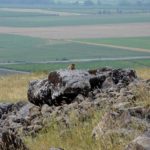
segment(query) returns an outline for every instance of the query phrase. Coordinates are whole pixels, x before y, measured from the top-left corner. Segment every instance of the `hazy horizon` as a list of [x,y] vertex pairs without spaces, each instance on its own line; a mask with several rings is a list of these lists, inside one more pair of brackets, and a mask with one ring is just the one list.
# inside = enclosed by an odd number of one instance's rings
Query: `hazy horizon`
[[126,6],[131,5],[140,6],[144,5],[147,6],[145,7],[150,6],[150,1],[148,0],[131,0],[133,1],[127,0],[70,0],[68,3],[68,0],[25,0],[27,1],[21,0],[0,0],[0,4],[4,4],[13,5],[11,4],[16,5],[14,4],[19,5],[40,5],[38,4],[45,5],[63,5],[61,4],[65,5],[70,4],[76,5],[74,4],[79,5],[85,5],[89,6],[98,5],[119,5],[123,6],[128,5]]

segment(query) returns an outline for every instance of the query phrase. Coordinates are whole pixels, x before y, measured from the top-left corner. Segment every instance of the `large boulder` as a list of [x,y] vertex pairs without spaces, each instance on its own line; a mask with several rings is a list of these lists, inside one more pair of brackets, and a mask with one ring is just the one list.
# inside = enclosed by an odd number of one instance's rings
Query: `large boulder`
[[49,79],[46,79],[42,80],[35,80],[30,82],[28,91],[27,96],[28,94],[28,100],[32,103],[36,105],[41,105],[46,103],[49,104],[51,103],[51,86],[48,80]]
[[106,79],[110,78],[109,82],[116,85],[117,84],[121,84],[124,86],[128,85],[128,84],[136,79],[136,75],[135,71],[131,70],[115,69],[102,68],[104,69],[88,70],[59,70],[54,72],[50,72],[47,79],[42,80],[38,80],[30,82],[28,92],[28,100],[32,103],[36,105],[41,105],[45,104],[52,105],[60,105],[64,103],[71,103],[78,94],[83,94],[81,95],[87,96],[89,92],[94,90],[95,89],[99,89],[103,88],[103,84]]

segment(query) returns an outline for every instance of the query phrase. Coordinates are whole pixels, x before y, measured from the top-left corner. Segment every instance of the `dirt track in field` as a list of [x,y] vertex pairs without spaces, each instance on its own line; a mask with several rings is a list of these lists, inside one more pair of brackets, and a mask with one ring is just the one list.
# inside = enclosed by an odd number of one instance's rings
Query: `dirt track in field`
[[87,25],[75,26],[55,27],[42,27],[34,28],[36,27],[30,28],[26,28],[4,27],[0,27],[0,33],[4,33],[13,34],[23,35],[35,37],[45,38],[50,40],[54,39],[58,39],[58,40],[62,39],[66,40],[67,39],[89,38],[102,38],[121,37],[135,37],[146,36],[150,36],[150,23],[128,23],[126,24],[121,24],[101,25]]
[[129,47],[125,46],[121,46],[108,44],[97,43],[87,42],[77,41],[71,40],[67,40],[71,42],[78,43],[87,45],[100,46],[107,47],[120,49],[124,50],[135,51],[146,52],[150,53],[150,50],[149,49],[137,48]]

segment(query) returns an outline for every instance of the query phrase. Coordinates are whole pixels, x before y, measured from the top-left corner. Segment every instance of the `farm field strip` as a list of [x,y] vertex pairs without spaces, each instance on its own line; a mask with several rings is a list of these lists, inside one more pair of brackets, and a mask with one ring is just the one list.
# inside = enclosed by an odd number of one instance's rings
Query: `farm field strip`
[[10,62],[6,63],[0,62],[0,65],[14,65],[29,64],[53,64],[66,63],[81,62],[87,62],[102,61],[112,61],[127,60],[139,60],[146,59],[150,59],[150,56],[136,56],[132,57],[118,57],[102,58],[95,58],[75,59],[64,60],[60,61],[62,60],[50,61],[35,61],[31,62],[33,61],[25,62]]
[[30,36],[18,36],[14,35],[0,34],[0,62],[3,63],[34,63],[43,62],[45,63],[50,62],[79,61],[89,61],[102,60],[122,59],[134,59],[145,58],[145,59],[149,56],[150,56],[148,52],[139,52],[139,51],[135,53],[134,51],[124,50],[117,48],[112,48],[108,47],[91,45],[87,45],[79,43],[69,42],[63,42],[58,40],[54,41],[50,41],[48,44],[49,40],[45,39],[29,37]]
[[150,53],[149,52],[139,51],[136,52],[125,49],[124,50],[122,49],[97,45],[88,45],[81,43],[73,42],[65,40],[51,40],[39,38],[35,38],[28,36],[24,36],[5,34],[0,34],[0,63],[3,64],[9,64],[13,63],[17,64],[36,63],[53,63],[70,62],[75,61],[77,62],[82,61],[82,62],[102,60],[118,60],[145,59],[149,59],[150,55]]
[[[125,14],[117,15],[119,14],[111,15],[97,15],[91,14],[85,15],[75,15],[65,16],[61,16],[54,14],[46,14],[35,12],[14,12],[4,11],[0,10],[0,26],[9,27],[54,27],[71,26],[90,25],[96,25],[117,24],[136,23],[150,23],[150,13],[146,13],[140,14],[141,13],[135,14]],[[45,8],[45,11],[54,11],[52,10],[46,10]],[[62,13],[64,12],[60,12],[60,14]]]
[[83,42],[87,42],[99,44],[103,44],[114,45],[127,47],[136,48],[145,49],[150,50],[150,36],[148,37],[136,37],[120,38],[102,38],[104,39],[100,38],[85,39],[77,40]]
[[[125,60],[107,61],[103,61],[85,62],[76,62],[76,67],[79,69],[88,69],[93,68],[106,67],[121,68],[141,68],[139,67],[150,69],[150,59],[143,59],[139,60]],[[5,68],[17,70],[27,71],[34,72],[44,71],[48,72],[51,71],[58,69],[66,69],[67,67],[70,63],[51,63],[47,64],[24,64],[18,65],[20,64],[8,65],[0,65],[1,68]]]
[[126,24],[121,24],[101,25],[84,25],[78,26],[58,27],[49,27],[41,28],[43,27],[33,28],[24,28],[4,27],[0,27],[0,33],[22,35],[34,37],[38,37],[47,39],[52,40],[59,40],[68,39],[95,38],[108,38],[121,37],[131,37],[150,36],[150,23],[128,23]]
[[50,15],[53,15],[66,16],[80,15],[82,14],[70,12],[65,12],[53,11],[55,10],[51,11],[53,10],[39,9],[28,9],[30,8],[27,9],[23,8],[25,9],[21,8],[22,9],[16,8],[0,8],[0,11],[13,12],[21,12],[26,13],[24,12],[31,13],[38,13]]
[[75,40],[67,40],[73,42],[87,45],[100,46],[112,48],[117,48],[123,50],[137,51],[146,52],[150,53],[150,50],[148,49],[138,48],[134,48],[125,46],[121,46],[109,44],[96,43],[92,42],[87,42]]

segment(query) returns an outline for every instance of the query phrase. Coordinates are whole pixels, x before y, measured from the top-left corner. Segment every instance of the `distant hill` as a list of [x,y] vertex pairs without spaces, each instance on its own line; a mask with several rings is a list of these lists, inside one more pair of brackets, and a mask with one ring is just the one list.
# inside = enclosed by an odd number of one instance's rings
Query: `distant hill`
[[70,1],[66,0],[0,0],[0,4],[13,4],[30,5],[37,5],[42,4],[40,5],[55,4],[59,4],[57,5],[66,4],[79,4],[77,5],[84,4],[93,5],[93,4],[97,5],[97,4],[101,5],[105,4],[110,5],[137,5],[141,6],[142,5],[146,5],[150,6],[150,0],[131,0],[133,1],[129,0],[68,0]]
[[35,4],[51,4],[55,2],[52,0],[0,0],[0,3],[3,4],[32,4],[30,5]]
[[112,5],[122,3],[134,4],[141,3],[145,4],[150,3],[150,0],[131,0],[133,1],[129,0],[68,0],[70,1],[66,0],[54,0],[55,2],[68,3],[77,3],[75,2],[82,3],[80,4],[87,2],[85,1],[90,1],[96,4],[111,4]]

